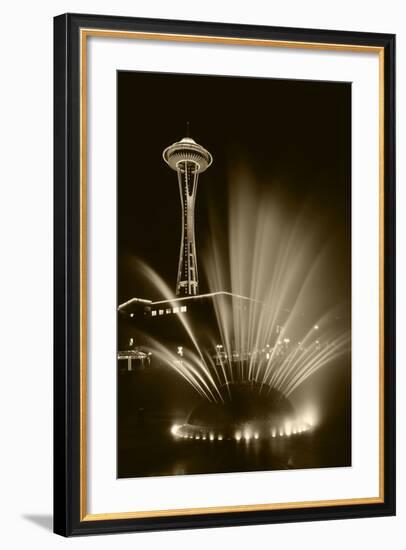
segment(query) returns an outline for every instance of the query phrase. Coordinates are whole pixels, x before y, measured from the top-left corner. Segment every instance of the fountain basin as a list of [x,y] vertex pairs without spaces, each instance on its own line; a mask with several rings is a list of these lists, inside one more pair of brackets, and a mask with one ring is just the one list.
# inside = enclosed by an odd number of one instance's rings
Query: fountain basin
[[299,419],[290,401],[279,391],[254,382],[230,383],[223,387],[224,402],[219,403],[203,402],[194,409],[185,423],[172,428],[172,434],[177,438],[207,441],[240,440],[247,441],[272,438],[287,437],[300,434],[309,430],[310,426]]

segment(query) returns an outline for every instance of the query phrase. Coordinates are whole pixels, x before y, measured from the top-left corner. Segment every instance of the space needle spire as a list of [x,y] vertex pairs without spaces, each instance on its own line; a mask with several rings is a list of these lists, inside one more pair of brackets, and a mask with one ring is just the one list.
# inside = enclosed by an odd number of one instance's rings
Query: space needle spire
[[171,168],[177,172],[182,211],[182,228],[176,290],[176,295],[187,296],[197,295],[199,291],[199,286],[195,237],[195,228],[194,215],[197,187],[199,174],[205,171],[212,163],[212,155],[203,147],[195,142],[189,135],[189,122],[187,122],[186,135],[182,140],[171,145],[164,150],[163,159]]

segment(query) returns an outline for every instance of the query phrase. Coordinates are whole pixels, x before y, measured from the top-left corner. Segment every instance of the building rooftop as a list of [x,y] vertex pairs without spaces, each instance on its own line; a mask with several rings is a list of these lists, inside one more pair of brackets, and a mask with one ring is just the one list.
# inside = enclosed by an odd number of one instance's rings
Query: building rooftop
[[193,296],[175,297],[168,299],[153,301],[145,299],[133,298],[119,305],[117,310],[129,310],[134,309],[140,306],[144,307],[147,306],[151,307],[160,306],[167,304],[175,305],[179,303],[187,303],[217,298],[218,297],[228,297],[260,304],[258,300],[241,295],[225,291],[218,291],[216,292],[201,294]]

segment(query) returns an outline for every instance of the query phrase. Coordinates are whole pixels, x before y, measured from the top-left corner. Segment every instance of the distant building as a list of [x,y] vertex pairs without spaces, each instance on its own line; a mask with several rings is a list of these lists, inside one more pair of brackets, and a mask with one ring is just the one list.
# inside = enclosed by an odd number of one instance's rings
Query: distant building
[[[131,331],[138,330],[158,340],[165,345],[172,345],[175,349],[179,346],[191,347],[191,340],[187,327],[198,337],[199,345],[206,349],[210,348],[215,352],[216,346],[222,342],[220,320],[231,320],[240,314],[244,319],[249,312],[261,307],[261,303],[253,299],[223,291],[184,297],[177,297],[170,300],[151,301],[134,298],[122,304],[118,308],[122,321],[126,322],[128,334],[123,337],[129,339]],[[236,347],[235,342],[229,342],[231,346]]]

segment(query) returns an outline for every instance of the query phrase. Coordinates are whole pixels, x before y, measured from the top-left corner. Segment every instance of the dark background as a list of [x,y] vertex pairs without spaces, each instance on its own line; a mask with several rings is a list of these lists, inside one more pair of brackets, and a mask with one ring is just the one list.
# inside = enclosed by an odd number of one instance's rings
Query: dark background
[[[294,209],[305,201],[310,202],[312,214],[323,219],[323,234],[335,235],[334,274],[339,281],[337,301],[349,298],[350,289],[351,137],[351,84],[343,83],[190,75],[118,72],[118,127],[117,155],[118,159],[118,305],[134,296],[157,299],[139,278],[134,268],[136,258],[142,258],[159,273],[171,288],[175,289],[179,251],[181,208],[176,174],[162,160],[164,148],[186,136],[186,123],[190,120],[190,136],[210,151],[214,159],[213,165],[200,177],[196,205],[196,239],[198,264],[201,250],[206,246],[209,203],[220,212],[227,232],[227,196],[230,186],[230,174],[238,162],[248,166],[258,185],[283,189],[284,201]],[[201,293],[208,290],[201,265],[199,271]]]
[[[288,229],[305,203],[309,223],[304,232],[313,230],[317,219],[317,241],[321,248],[326,241],[332,244],[327,268],[314,291],[318,307],[327,309],[337,303],[345,304],[348,317],[344,322],[350,328],[351,276],[351,85],[347,83],[317,82],[250,78],[125,72],[118,72],[117,131],[118,181],[117,304],[135,297],[156,300],[162,299],[157,290],[140,276],[136,261],[140,259],[152,266],[175,293],[181,231],[181,205],[176,173],[167,166],[162,157],[163,149],[186,136],[186,123],[190,121],[190,137],[209,150],[213,157],[213,165],[200,176],[196,202],[196,240],[200,293],[208,291],[203,262],[210,240],[210,214],[214,209],[221,226],[216,228],[215,238],[227,241],[229,199],[239,168],[248,169],[253,193],[269,192],[280,199]],[[289,466],[295,468],[344,466],[351,464],[351,358],[349,353],[343,360],[319,372],[304,383],[295,400],[303,399],[316,402],[323,412],[323,423],[315,434],[306,439],[298,439],[275,455],[275,448],[262,446],[257,455],[239,455],[231,444],[212,455],[202,454],[200,446],[177,444],[168,435],[171,424],[187,417],[199,401],[199,396],[178,374],[163,365],[154,365],[118,378],[118,477],[278,469]],[[123,320],[119,314],[118,339],[122,337]]]

